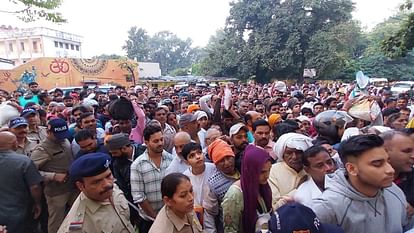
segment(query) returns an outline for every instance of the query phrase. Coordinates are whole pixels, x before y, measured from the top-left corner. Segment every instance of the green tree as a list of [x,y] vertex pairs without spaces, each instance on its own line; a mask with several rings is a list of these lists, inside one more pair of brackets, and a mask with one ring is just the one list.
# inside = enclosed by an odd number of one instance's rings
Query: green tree
[[358,62],[359,68],[365,72],[363,73],[371,77],[376,77],[387,78],[390,80],[414,80],[414,53],[410,52],[404,57],[396,58],[392,59],[386,56],[383,53],[379,52],[378,53],[368,56],[361,58]]
[[207,55],[205,48],[197,47],[195,47],[191,49],[188,55],[190,60],[191,64],[196,64],[203,60]]
[[201,62],[200,62],[193,64],[191,67],[191,74],[195,76],[202,76],[204,75],[202,71],[202,66]]
[[237,64],[236,60],[240,51],[236,49],[238,45],[224,30],[218,30],[215,35],[211,37],[208,44],[205,49],[207,56],[200,62],[199,73],[203,75],[208,75],[220,77],[228,76],[241,78],[243,77],[237,76]]
[[326,31],[322,30],[312,36],[308,49],[305,54],[306,58],[306,67],[317,69],[317,77],[320,79],[336,79],[340,78],[343,79],[354,77],[353,73],[355,72],[355,64],[354,60],[360,57],[363,53],[368,45],[368,40],[363,35],[360,27],[358,23],[354,21],[350,21],[335,26]]
[[[211,41],[207,48],[208,56],[204,62],[204,70],[214,75],[220,74],[240,78],[248,78],[253,77],[260,82],[266,82],[274,78],[293,78],[302,81],[303,72],[307,65],[310,58],[307,54],[312,45],[315,50],[315,40],[322,37],[322,33],[329,33],[331,29],[343,23],[351,22],[353,6],[352,0],[333,0],[329,1],[317,0],[245,0],[232,3],[230,13],[223,32],[224,36],[219,35]],[[332,45],[331,53],[338,51],[337,45]],[[211,64],[216,62],[222,64]]]
[[[401,25],[398,31],[384,39],[381,44],[381,48],[388,57],[394,58],[403,57],[414,48],[414,12],[410,12],[407,16],[404,21]],[[411,0],[407,0],[405,4],[402,4],[400,8],[401,12],[405,12],[405,10],[410,10],[413,4]]]
[[126,40],[126,44],[121,48],[127,51],[127,57],[131,59],[135,59],[138,61],[145,62],[150,61],[150,49],[149,45],[150,37],[145,29],[139,28],[135,26],[128,31],[128,40]]
[[120,55],[114,54],[106,55],[108,54],[102,54],[98,56],[95,56],[92,58],[97,59],[118,59],[125,58],[125,57]]
[[54,11],[62,4],[62,0],[9,0],[9,2],[14,3],[17,10],[11,11],[0,10],[0,13],[5,13],[14,15],[25,22],[32,22],[41,19],[45,19],[45,20],[57,23],[64,23],[68,21],[58,12]]
[[133,81],[133,84],[136,85],[136,81],[135,71],[138,66],[138,63],[130,60],[127,58],[123,57],[119,59],[118,60],[119,64],[117,65],[122,69],[123,69],[127,70],[130,74]]
[[191,50],[191,46],[192,42],[190,38],[183,40],[179,38],[174,34],[168,31],[162,31],[157,33],[151,38],[150,43],[150,56],[152,61],[159,62],[161,70],[163,74],[167,74],[173,70],[179,68],[185,68],[191,66],[191,60],[189,55]]
[[383,44],[385,40],[399,31],[407,16],[405,12],[401,12],[396,15],[391,17],[379,24],[370,32],[365,35],[365,36],[368,41],[368,46],[362,55],[362,56],[355,60],[357,65],[358,69],[363,70],[365,74],[371,77],[376,77],[387,78],[391,80],[414,80],[414,54],[412,51],[408,51],[403,57],[393,56],[387,56],[383,50]]
[[188,69],[191,68],[192,64],[197,63],[205,54],[203,49],[197,47],[192,49],[192,40],[188,38],[184,40],[171,32],[165,31],[158,32],[152,36],[148,35],[146,31],[142,28],[132,27],[128,33],[128,39],[123,47],[123,49],[127,51],[127,57],[131,59],[137,59],[137,61],[146,62],[155,62],[159,63],[163,75],[168,74],[174,70],[182,68]]
[[174,70],[169,73],[170,75],[174,77],[179,76],[186,76],[188,75],[190,70],[186,68],[178,68]]

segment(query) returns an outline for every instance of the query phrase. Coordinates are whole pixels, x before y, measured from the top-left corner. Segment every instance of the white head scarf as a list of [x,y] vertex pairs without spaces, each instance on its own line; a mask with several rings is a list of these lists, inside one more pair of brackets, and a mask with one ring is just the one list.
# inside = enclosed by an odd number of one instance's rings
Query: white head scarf
[[312,139],[302,134],[294,133],[286,133],[288,134],[283,134],[277,141],[274,145],[273,150],[277,156],[278,157],[278,161],[283,161],[283,155],[285,151],[286,147],[292,148],[298,150],[304,151],[306,150],[313,145],[312,143]]
[[[341,139],[341,143],[342,142],[349,139],[350,137],[358,135],[363,134],[359,128],[354,127],[350,127],[345,130],[343,135]],[[383,133],[387,131],[392,130],[391,128],[383,126],[372,126],[370,127],[376,130],[380,132],[378,133]]]
[[341,139],[341,142],[345,141],[351,137],[353,136],[360,135],[361,133],[359,129],[360,128],[354,127],[349,127],[351,128],[347,128],[344,132]]

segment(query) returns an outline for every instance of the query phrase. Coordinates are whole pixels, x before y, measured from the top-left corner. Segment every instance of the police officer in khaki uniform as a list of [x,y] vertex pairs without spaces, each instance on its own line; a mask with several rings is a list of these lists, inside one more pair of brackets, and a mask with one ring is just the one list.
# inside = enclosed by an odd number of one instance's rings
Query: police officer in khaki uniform
[[34,142],[38,144],[47,138],[47,128],[43,126],[40,126],[40,119],[38,111],[32,108],[27,108],[22,111],[20,116],[26,119],[28,123],[29,128],[27,138],[32,142]]
[[10,120],[8,125],[9,131],[15,135],[17,139],[17,144],[18,142],[17,148],[15,151],[20,154],[26,155],[26,156],[30,157],[32,152],[37,145],[37,143],[28,139],[27,137],[28,131],[28,122],[22,117],[15,117]]
[[204,232],[194,210],[194,200],[192,184],[187,176],[181,173],[171,173],[164,177],[161,183],[161,193],[165,204],[157,215],[155,220],[148,233],[202,233]]
[[47,138],[36,147],[32,153],[31,158],[44,178],[45,182],[44,194],[45,194],[49,214],[48,221],[48,232],[57,232],[57,231],[65,216],[65,210],[68,204],[70,206],[76,198],[78,193],[68,181],[67,183],[68,171],[73,159],[73,157],[69,141],[66,139],[70,136],[66,122],[62,119],[58,118],[57,119],[53,119],[48,122]]
[[114,179],[109,168],[111,161],[110,155],[103,153],[91,153],[80,157],[74,161],[70,169],[70,179],[75,182],[77,187],[81,192],[59,229],[58,233],[75,232],[102,232],[131,233],[135,232],[133,227],[129,220],[129,212],[128,203],[123,193],[114,183]]

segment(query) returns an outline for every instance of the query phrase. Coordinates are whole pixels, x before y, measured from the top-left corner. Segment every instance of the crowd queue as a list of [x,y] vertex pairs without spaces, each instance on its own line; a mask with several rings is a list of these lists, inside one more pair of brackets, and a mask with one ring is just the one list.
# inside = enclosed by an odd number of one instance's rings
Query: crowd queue
[[280,81],[262,85],[253,82],[221,85],[215,87],[190,85],[181,89],[172,87],[156,88],[147,85],[111,88],[106,92],[85,86],[65,93],[58,88],[50,93],[43,89],[35,82],[30,83],[25,93],[0,91],[0,182],[0,233],[126,232],[153,233],[237,233],[269,232],[274,233],[392,233],[413,232],[414,198],[414,110],[409,106],[412,97],[409,92],[395,96],[387,87],[379,89],[371,86],[359,91],[355,84],[346,85],[339,82],[327,83],[320,82],[288,85]]

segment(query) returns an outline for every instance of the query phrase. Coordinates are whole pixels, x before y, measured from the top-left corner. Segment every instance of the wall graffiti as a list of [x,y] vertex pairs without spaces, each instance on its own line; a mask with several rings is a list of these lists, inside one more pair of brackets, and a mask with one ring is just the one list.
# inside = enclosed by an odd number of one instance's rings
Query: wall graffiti
[[6,71],[2,73],[2,81],[9,81],[11,77],[11,73],[8,71]]
[[83,74],[90,75],[98,75],[105,71],[108,65],[108,61],[107,60],[95,59],[70,59],[70,61],[73,67],[79,72]]
[[61,59],[55,59],[50,63],[49,68],[51,72],[56,74],[60,73],[64,73],[64,74],[68,72],[69,70],[69,65],[65,60]]
[[0,84],[2,84],[9,81],[10,79],[11,81],[11,73],[8,71],[4,71],[0,77]]
[[32,71],[30,72],[27,70],[25,70],[21,76],[19,81],[20,81],[21,84],[28,84],[32,82],[36,81],[36,79],[37,75],[35,66],[32,66]]
[[46,74],[42,72],[41,71],[41,75],[43,78],[47,78],[50,74],[51,73],[46,73]]
[[[0,70],[0,78],[1,88],[7,90],[15,90],[18,88],[23,89],[27,88],[27,84],[33,81],[37,82],[44,89],[51,89],[56,87],[77,86],[82,86],[85,81],[92,82],[101,85],[114,83],[127,86],[133,83],[127,79],[129,71],[124,69],[119,66],[120,60],[77,59],[61,58],[37,58],[19,66],[9,70]],[[138,72],[134,75],[138,78]],[[129,61],[133,63],[135,61]]]

